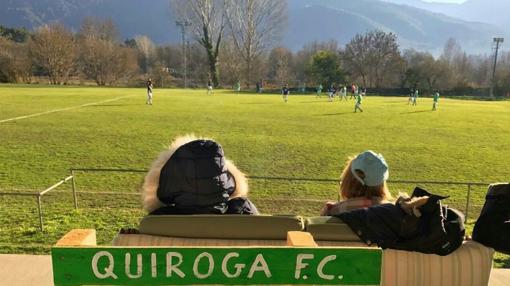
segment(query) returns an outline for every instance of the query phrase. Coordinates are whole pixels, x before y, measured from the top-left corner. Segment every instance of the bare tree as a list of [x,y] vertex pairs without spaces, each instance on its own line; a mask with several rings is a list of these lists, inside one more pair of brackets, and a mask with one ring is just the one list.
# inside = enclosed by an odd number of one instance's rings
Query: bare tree
[[[496,75],[496,94],[505,96],[510,97],[510,52],[502,52],[501,57],[500,63],[498,65]],[[488,70],[490,70],[491,63],[487,63]]]
[[371,38],[371,54],[372,79],[371,86],[375,86],[377,88],[381,87],[388,75],[394,73],[400,61],[400,53],[396,35],[392,33],[387,33],[380,31],[376,31],[368,34]]
[[448,68],[445,62],[441,60],[436,60],[429,52],[420,52],[413,50],[406,50],[404,53],[404,57],[407,64],[406,79],[409,87],[417,87],[420,89],[427,89],[430,93],[435,89],[445,89],[448,85],[446,76],[448,72]]
[[224,1],[220,0],[171,0],[172,9],[179,19],[185,19],[191,22],[191,29],[195,39],[206,51],[209,68],[209,73],[214,86],[218,86],[219,79],[218,70],[218,58],[225,25]]
[[398,72],[400,60],[400,53],[395,34],[391,33],[386,33],[382,31],[372,31],[362,35],[356,35],[346,46],[344,53],[344,59],[349,67],[351,72],[355,77],[359,77],[365,86],[378,87],[382,86],[387,76],[391,71]]
[[188,74],[188,79],[189,79],[188,83],[191,87],[195,87],[204,86],[204,83],[207,83],[208,77],[208,66],[207,55],[201,45],[197,43],[193,43],[188,47],[189,58],[187,70]]
[[468,85],[468,77],[469,79],[468,71],[471,70],[470,62],[469,62],[467,54],[463,51],[461,47],[454,38],[451,38],[446,41],[443,53],[440,58],[448,67],[449,71],[448,78],[452,87],[464,87]]
[[30,50],[35,63],[41,67],[49,76],[50,83],[55,84],[66,84],[72,71],[75,69],[76,63],[76,44],[72,33],[64,26],[59,24],[41,26],[36,31],[30,44]]
[[292,59],[293,56],[291,51],[286,48],[282,47],[278,47],[273,49],[269,55],[268,60],[269,72],[268,76],[272,79],[277,81],[279,85],[286,83],[289,79],[291,75],[291,71]]
[[134,38],[137,48],[139,51],[143,58],[143,62],[142,66],[144,67],[144,72],[148,74],[149,68],[149,64],[150,58],[152,55],[155,49],[155,47],[151,39],[144,35],[139,35]]
[[242,60],[239,55],[236,51],[235,45],[231,39],[227,39],[225,42],[224,40],[221,48],[223,52],[219,55],[219,63],[222,73],[221,82],[225,85],[229,85],[233,87],[235,83],[241,80],[240,75],[242,71]]
[[161,64],[166,68],[172,69],[173,72],[176,69],[180,69],[182,64],[182,49],[176,45],[171,45],[167,44],[167,45],[156,47],[156,55],[157,61]]
[[79,57],[81,70],[89,79],[93,79],[99,86],[110,85],[125,76],[133,73],[137,69],[136,60],[136,56],[133,62],[133,50],[125,47],[121,47],[116,39],[118,38],[116,29],[111,21],[101,21],[88,18],[84,21],[79,32],[78,36],[80,55]]
[[230,29],[232,40],[245,65],[245,79],[249,87],[250,86],[254,62],[263,52],[268,50],[275,41],[280,36],[286,22],[287,4],[286,0],[225,0],[225,9],[227,17],[227,22]]
[[441,55],[441,59],[451,67],[453,64],[455,57],[462,53],[462,49],[455,39],[453,38],[449,38],[445,44],[443,51],[443,54]]
[[368,69],[367,65],[370,59],[369,44],[369,38],[362,35],[357,34],[346,46],[344,53],[344,59],[353,78],[359,77],[365,87],[367,85]]
[[28,46],[26,43],[17,43],[2,37],[0,37],[0,81],[17,82],[21,82],[30,83],[32,74],[32,61],[30,60]]
[[80,27],[79,36],[92,36],[97,38],[111,41],[118,42],[119,37],[117,28],[111,19],[102,20],[92,17],[86,17],[83,21]]
[[[489,57],[481,55],[470,55],[469,58],[470,64],[473,70],[469,73],[470,77],[469,81],[473,83],[475,86],[480,87],[488,86],[489,84],[491,72],[491,61]],[[507,54],[503,53],[502,58],[505,56],[509,59]],[[508,64],[508,59],[507,62]]]

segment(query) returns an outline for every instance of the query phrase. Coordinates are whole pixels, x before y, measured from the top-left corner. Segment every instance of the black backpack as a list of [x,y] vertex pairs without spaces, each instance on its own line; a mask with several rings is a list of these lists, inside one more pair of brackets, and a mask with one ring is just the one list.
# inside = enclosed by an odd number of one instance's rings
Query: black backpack
[[473,232],[473,240],[474,240],[505,254],[510,254],[510,183],[491,184],[486,195],[486,200],[479,217],[475,225]]

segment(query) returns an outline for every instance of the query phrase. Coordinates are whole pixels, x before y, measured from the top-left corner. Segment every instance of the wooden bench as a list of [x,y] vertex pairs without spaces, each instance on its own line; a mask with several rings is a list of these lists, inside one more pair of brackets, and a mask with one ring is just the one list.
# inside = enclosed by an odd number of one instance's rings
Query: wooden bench
[[190,284],[244,285],[251,284],[301,284],[413,286],[445,285],[454,286],[472,285],[477,286],[488,285],[492,267],[493,250],[473,241],[466,241],[454,252],[447,256],[389,249],[382,250],[375,247],[367,247],[341,220],[331,217],[319,217],[305,218],[290,216],[192,216],[146,216],[139,225],[139,233],[119,233],[113,240],[111,246],[96,246],[94,230],[74,230],[59,241],[52,251],[55,285],[167,285]]
[[96,246],[95,229],[73,230],[60,239],[52,249],[52,258],[54,281],[56,286],[70,285],[214,285],[301,285],[305,284],[324,285],[381,285],[382,250],[378,248],[358,247],[318,247],[312,236],[308,232],[293,231],[287,232],[287,246],[253,247],[255,246],[233,247],[219,246],[215,247],[129,246]]

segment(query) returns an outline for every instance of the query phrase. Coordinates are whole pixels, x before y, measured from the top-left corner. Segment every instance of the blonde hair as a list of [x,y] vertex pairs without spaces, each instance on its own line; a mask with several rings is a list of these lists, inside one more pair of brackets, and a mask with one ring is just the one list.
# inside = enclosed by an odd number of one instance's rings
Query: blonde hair
[[[340,188],[340,195],[343,200],[352,198],[363,197],[368,198],[375,197],[379,197],[383,200],[390,200],[392,197],[389,191],[385,180],[380,186],[367,186],[362,184],[353,174],[351,170],[352,161],[353,161],[355,157],[349,157],[346,163],[346,165],[341,175]],[[356,171],[358,176],[363,179],[366,176],[360,171]]]

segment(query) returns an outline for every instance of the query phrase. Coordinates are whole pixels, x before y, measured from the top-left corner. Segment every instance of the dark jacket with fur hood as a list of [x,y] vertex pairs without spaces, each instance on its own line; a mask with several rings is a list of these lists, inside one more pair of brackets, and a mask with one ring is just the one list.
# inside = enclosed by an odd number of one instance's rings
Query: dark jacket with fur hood
[[151,214],[258,214],[256,208],[247,198],[248,186],[246,177],[233,163],[225,158],[222,147],[211,139],[199,139],[191,135],[177,138],[170,146],[168,150],[161,153],[146,176],[142,189],[143,207]]

